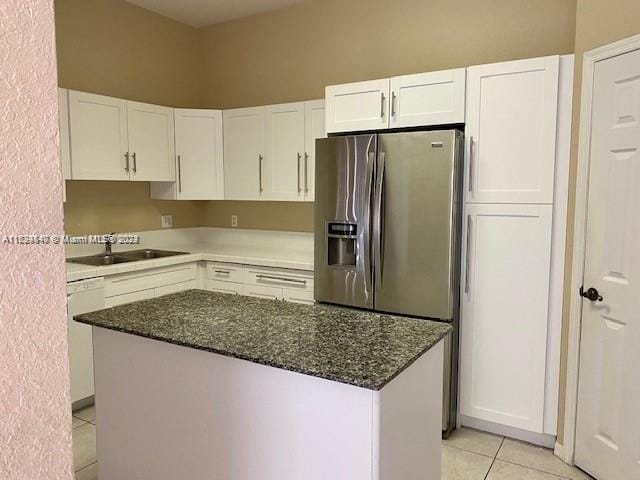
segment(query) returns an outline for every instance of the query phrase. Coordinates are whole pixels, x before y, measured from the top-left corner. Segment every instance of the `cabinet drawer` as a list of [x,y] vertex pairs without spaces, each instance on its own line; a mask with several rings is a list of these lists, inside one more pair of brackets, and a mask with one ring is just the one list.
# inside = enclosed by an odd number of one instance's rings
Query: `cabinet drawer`
[[254,285],[246,284],[242,286],[242,294],[248,296],[277,300],[282,299],[283,291],[281,288],[259,285]]
[[177,283],[156,288],[155,291],[155,295],[156,297],[169,294],[197,288],[197,280],[188,280],[190,281]]
[[115,307],[116,306],[137,301],[154,298],[155,297],[155,293],[154,289],[149,289],[108,297],[110,298],[105,298],[105,308]]
[[206,286],[206,290],[222,293],[234,294],[243,295],[243,285],[240,283],[236,283],[217,280],[207,279]]
[[187,263],[185,264],[156,268],[117,275],[105,280],[105,297],[109,297],[142,290],[146,290],[196,279],[197,272],[196,263]]
[[283,289],[283,299],[288,302],[297,303],[308,304],[312,305],[315,303],[313,291],[301,290]]
[[240,265],[227,263],[213,262],[209,262],[207,265],[207,278],[210,279],[231,282],[242,283],[243,279],[243,267]]
[[292,270],[271,268],[259,267],[249,267],[245,266],[243,274],[243,279],[245,284],[270,286],[295,290],[307,290],[313,293],[313,273],[300,270]]

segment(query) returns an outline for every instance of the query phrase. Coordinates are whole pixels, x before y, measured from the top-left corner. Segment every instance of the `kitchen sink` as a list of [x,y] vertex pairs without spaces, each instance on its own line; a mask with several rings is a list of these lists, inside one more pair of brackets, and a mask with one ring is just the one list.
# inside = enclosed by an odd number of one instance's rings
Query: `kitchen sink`
[[67,260],[68,262],[94,266],[104,266],[137,261],[154,259],[186,254],[188,252],[180,252],[159,250],[147,249],[139,250],[119,252],[110,254],[105,253],[96,255],[81,257],[71,258]]
[[123,252],[118,252],[116,255],[119,257],[128,259],[124,261],[134,261],[141,260],[154,259],[186,254],[188,252],[182,252],[147,249],[143,250],[138,250]]

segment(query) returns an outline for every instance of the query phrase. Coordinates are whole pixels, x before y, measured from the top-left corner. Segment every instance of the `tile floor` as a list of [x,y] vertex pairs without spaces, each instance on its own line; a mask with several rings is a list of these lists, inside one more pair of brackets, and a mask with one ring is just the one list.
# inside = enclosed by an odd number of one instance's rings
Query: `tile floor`
[[[549,450],[514,440],[470,429],[464,428],[453,433],[449,439],[443,441],[442,454],[442,480],[591,480],[590,476],[575,468],[566,465]],[[73,413],[74,464],[76,480],[97,480],[96,445],[95,435],[96,429],[96,416],[94,406]]]

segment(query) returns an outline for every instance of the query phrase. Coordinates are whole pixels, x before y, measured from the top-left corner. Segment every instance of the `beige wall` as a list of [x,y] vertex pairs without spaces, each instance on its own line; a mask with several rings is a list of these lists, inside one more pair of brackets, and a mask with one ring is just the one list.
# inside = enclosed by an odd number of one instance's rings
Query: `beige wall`
[[[0,479],[5,480],[47,479],[72,480],[73,468],[67,339],[66,292],[64,269],[64,247],[59,244],[13,244],[2,241],[0,247],[0,333]],[[2,183],[0,190],[0,235],[62,234],[62,186],[58,145],[57,105],[53,7],[52,0],[2,0],[0,7],[1,40],[0,45],[0,164]]]
[[200,53],[196,30],[192,28],[120,0],[55,0],[56,32],[59,84],[62,87],[134,100],[178,107],[198,107],[200,103]]
[[212,26],[201,30],[202,49],[205,56],[203,106],[227,108],[319,98],[323,98],[326,85],[514,59],[574,52],[575,0],[317,0],[270,13]]
[[240,201],[218,201],[216,202],[203,202],[202,219],[202,226],[219,227],[231,227],[231,215],[238,215],[238,228],[292,231],[313,232],[313,203],[305,202],[262,202]]
[[67,182],[67,202],[65,206],[65,232],[72,235],[89,234],[102,234],[112,232],[124,232],[154,230],[161,228],[161,215],[172,214],[175,228],[201,226],[201,206],[196,201],[171,201],[149,200],[149,182],[68,181]]
[[584,52],[633,35],[640,34],[640,2],[636,0],[578,0],[576,16],[576,31],[575,44],[576,62],[574,88],[573,125],[570,174],[569,215],[567,237],[567,251],[565,271],[565,297],[563,313],[563,323],[560,392],[559,425],[558,439],[561,444],[564,437],[564,404],[566,376],[566,365],[568,341],[569,298],[576,293],[571,290],[571,273],[572,261],[576,171],[580,114],[580,96],[582,80],[582,57]]
[[[200,105],[201,79],[199,42],[197,30],[120,0],[55,0],[56,32],[59,84],[62,87],[175,107],[196,107]],[[75,234],[149,230],[160,228],[160,214],[173,214],[175,226],[195,226],[199,224],[200,209],[196,202],[170,202],[154,201],[149,198],[149,184],[134,182],[99,182],[67,181],[68,197],[64,208],[66,233]]]

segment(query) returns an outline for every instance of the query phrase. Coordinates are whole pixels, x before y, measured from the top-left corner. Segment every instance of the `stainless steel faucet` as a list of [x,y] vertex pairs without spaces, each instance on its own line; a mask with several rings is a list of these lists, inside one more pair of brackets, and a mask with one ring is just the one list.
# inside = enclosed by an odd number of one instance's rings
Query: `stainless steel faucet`
[[105,239],[104,243],[105,247],[105,254],[110,255],[112,254],[112,244],[113,246],[112,238],[115,234],[115,232],[111,232]]

